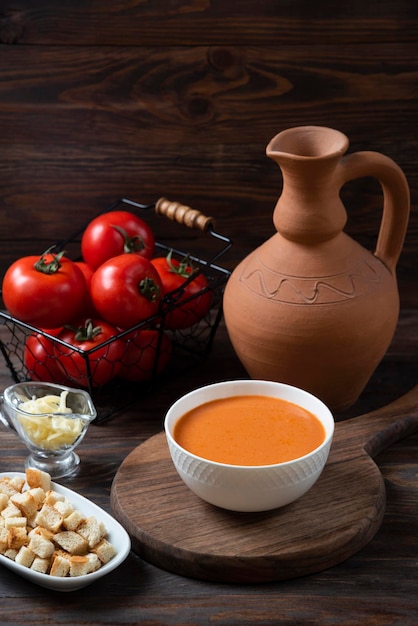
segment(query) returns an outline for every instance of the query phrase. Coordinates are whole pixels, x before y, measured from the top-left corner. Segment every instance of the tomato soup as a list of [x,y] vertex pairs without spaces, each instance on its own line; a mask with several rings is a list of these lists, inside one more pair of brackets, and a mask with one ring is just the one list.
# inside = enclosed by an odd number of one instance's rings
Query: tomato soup
[[296,459],[316,449],[325,439],[325,428],[319,419],[309,411],[291,402],[273,397],[253,395],[245,395],[219,399],[202,404],[183,415],[175,425],[173,434],[175,439],[181,447],[198,456],[214,461],[227,464],[250,466],[275,464]]

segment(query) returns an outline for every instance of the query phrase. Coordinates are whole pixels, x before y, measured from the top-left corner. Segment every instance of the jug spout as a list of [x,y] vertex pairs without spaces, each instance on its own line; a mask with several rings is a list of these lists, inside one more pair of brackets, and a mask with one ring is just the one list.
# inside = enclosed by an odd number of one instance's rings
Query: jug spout
[[341,183],[338,173],[338,167],[341,159],[348,148],[349,140],[343,133],[330,128],[311,126],[305,126],[287,129],[278,134],[271,140],[266,149],[266,155],[276,162],[281,169],[283,181],[282,192],[277,202],[273,215],[275,229],[285,238],[295,242],[315,244],[334,238],[346,226],[347,214],[339,195]]
[[267,155],[271,157],[278,156],[285,158],[287,156],[293,159],[311,160],[339,158],[346,152],[349,146],[349,140],[346,135],[337,130],[325,127],[315,126],[302,126],[287,129],[279,133],[271,139],[266,149]]

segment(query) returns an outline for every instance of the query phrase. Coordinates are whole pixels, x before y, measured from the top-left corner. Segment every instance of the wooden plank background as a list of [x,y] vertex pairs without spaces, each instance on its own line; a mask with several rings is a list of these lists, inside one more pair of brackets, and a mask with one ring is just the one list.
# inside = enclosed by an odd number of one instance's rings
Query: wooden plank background
[[[402,307],[417,307],[416,268],[418,241],[418,22],[414,0],[386,0],[382,2],[319,0],[148,0],[65,0],[0,0],[0,273],[20,254],[43,251],[52,242],[65,236],[120,196],[148,203],[163,195],[184,202],[215,216],[218,231],[232,238],[235,244],[223,264],[231,267],[273,233],[272,212],[281,188],[280,170],[265,154],[265,146],[276,133],[291,126],[310,124],[331,126],[348,134],[351,151],[376,149],[398,162],[410,182],[412,207],[410,223],[398,270]],[[348,211],[347,232],[373,251],[381,219],[382,193],[376,180],[364,179],[346,185],[342,195]],[[173,233],[164,221],[156,222],[157,239],[172,235],[208,250],[211,243],[190,233]]]

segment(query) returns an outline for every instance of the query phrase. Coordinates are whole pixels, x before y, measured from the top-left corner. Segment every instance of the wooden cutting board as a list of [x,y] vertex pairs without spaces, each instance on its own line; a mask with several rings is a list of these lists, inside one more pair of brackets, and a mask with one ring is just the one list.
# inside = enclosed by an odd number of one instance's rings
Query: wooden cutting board
[[248,583],[284,580],[323,570],[343,561],[364,547],[373,537],[381,525],[385,509],[385,485],[379,469],[372,459],[390,444],[418,430],[418,385],[405,396],[381,409],[337,424],[330,456],[321,477],[311,490],[299,500],[283,508],[263,513],[235,513],[217,508],[202,501],[187,488],[178,476],[170,458],[163,432],[155,435],[132,451],[120,466],[112,485],[111,504],[115,516],[130,534],[134,551],[145,560],[161,568],[183,576],[219,582]]

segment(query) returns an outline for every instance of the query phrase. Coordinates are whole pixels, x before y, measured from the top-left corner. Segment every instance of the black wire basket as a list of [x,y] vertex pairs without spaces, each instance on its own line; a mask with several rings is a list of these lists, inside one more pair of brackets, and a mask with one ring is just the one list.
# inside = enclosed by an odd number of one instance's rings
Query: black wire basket
[[[13,381],[17,383],[37,378],[34,371],[30,370],[25,355],[25,348],[29,337],[34,336],[40,341],[44,339],[54,346],[62,345],[78,354],[82,363],[79,380],[74,375],[73,368],[71,379],[67,383],[74,387],[86,387],[96,406],[97,412],[96,425],[105,422],[124,408],[136,402],[143,394],[152,390],[156,384],[161,385],[166,377],[177,376],[195,366],[209,354],[222,314],[223,291],[230,272],[218,264],[219,259],[229,250],[232,244],[231,240],[215,230],[214,221],[196,210],[182,204],[161,198],[155,203],[145,205],[122,197],[103,212],[115,210],[128,210],[137,214],[151,209],[158,215],[162,215],[179,224],[201,231],[216,242],[216,250],[207,260],[166,243],[156,242],[156,256],[167,256],[168,252],[178,259],[188,258],[195,270],[181,288],[167,294],[162,298],[158,313],[152,318],[148,318],[130,329],[126,329],[91,350],[83,351],[76,346],[67,344],[53,334],[26,323],[10,315],[3,307],[0,311],[0,349]],[[105,354],[99,358],[107,358],[105,349],[113,342],[120,340],[129,341],[140,333],[142,338],[151,328],[149,343],[144,342],[143,349],[148,351],[146,375],[143,380],[126,380],[117,375],[104,385],[94,385],[90,364],[92,352],[101,350]],[[165,322],[168,315],[179,306],[180,297],[184,305],[184,287],[200,273],[204,274],[207,286],[189,298],[200,298],[204,291],[210,293],[211,305],[204,317],[189,327],[180,329],[167,328]],[[86,224],[68,238],[54,244],[54,253],[65,250],[66,255],[76,260],[81,258],[80,248],[81,236]],[[54,383],[53,372],[57,371],[55,349],[42,360],[43,373],[47,371],[45,378]],[[163,361],[169,361],[164,368],[159,367]],[[109,366],[117,368],[118,364],[109,362]],[[165,354],[166,346],[170,346],[169,354]]]

